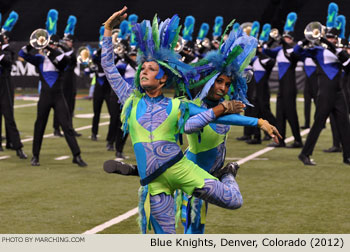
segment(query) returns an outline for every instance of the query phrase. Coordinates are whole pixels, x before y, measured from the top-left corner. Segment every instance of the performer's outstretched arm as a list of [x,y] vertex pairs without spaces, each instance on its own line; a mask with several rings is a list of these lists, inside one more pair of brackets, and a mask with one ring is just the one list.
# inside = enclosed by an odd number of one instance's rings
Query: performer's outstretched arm
[[124,104],[126,100],[131,94],[133,91],[133,86],[127,82],[123,79],[114,63],[114,54],[113,50],[112,37],[108,36],[103,38],[102,51],[101,64],[103,68],[106,75],[106,77],[110,84],[113,90],[117,95],[121,103]]

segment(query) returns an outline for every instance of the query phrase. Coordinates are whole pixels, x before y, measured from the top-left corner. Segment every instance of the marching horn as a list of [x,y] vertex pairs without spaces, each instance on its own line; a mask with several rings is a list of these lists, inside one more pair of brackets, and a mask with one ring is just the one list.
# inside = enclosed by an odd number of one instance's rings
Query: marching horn
[[271,28],[270,34],[269,34],[271,38],[273,38],[275,40],[279,40],[281,37],[277,28],[273,28],[272,30]]
[[250,22],[246,22],[242,24],[241,23],[240,27],[249,37],[252,27],[252,23]]
[[325,32],[325,28],[320,22],[314,21],[316,22],[310,22],[306,27],[304,31],[304,35],[306,39],[313,43],[317,41],[322,37],[324,36]]
[[92,63],[92,59],[90,51],[88,47],[83,46],[78,49],[77,58],[77,62],[80,64],[87,65],[91,65]]
[[184,42],[183,38],[180,36],[179,35],[177,43],[174,49],[175,52],[179,53],[183,50],[185,42],[184,44]]
[[31,35],[29,40],[30,44],[33,48],[38,49],[38,50],[43,49],[48,45],[50,40],[50,36],[47,30],[43,29],[36,29]]

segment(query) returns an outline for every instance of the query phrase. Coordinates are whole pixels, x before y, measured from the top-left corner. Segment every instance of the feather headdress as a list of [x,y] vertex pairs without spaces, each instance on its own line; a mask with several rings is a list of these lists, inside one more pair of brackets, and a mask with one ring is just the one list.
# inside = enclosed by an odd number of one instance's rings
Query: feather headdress
[[240,28],[240,24],[238,23],[234,23],[233,28],[234,31],[236,31]]
[[135,46],[137,45],[135,33],[132,30],[136,23],[137,23],[138,19],[138,15],[134,14],[131,14],[128,19],[129,23],[128,21],[128,35],[130,35],[130,46]]
[[294,12],[290,12],[287,16],[286,23],[285,21],[284,31],[288,32],[292,32],[294,31],[294,27],[297,20],[297,14]]
[[[11,14],[10,12],[9,16],[4,23],[4,24],[2,28],[2,32],[9,32],[11,31],[18,20],[18,16],[17,12],[13,11],[11,11]],[[0,16],[0,24],[1,22],[1,14]]]
[[184,27],[182,31],[182,36],[184,40],[188,41],[192,41],[192,35],[194,28],[195,22],[195,18],[192,16],[187,16],[185,19]]
[[338,15],[336,19],[337,25],[337,27],[336,27],[339,31],[339,38],[344,39],[345,39],[345,31],[346,19],[344,15]]
[[221,16],[217,16],[215,19],[215,23],[213,27],[213,38],[216,38],[221,36],[222,32],[223,21],[223,17]]
[[202,23],[201,28],[200,26],[200,30],[198,34],[197,39],[201,41],[207,36],[209,29],[209,24],[205,23]]
[[48,32],[50,36],[56,34],[57,30],[58,12],[58,11],[54,9],[50,9],[47,16],[46,25],[46,29]]
[[260,23],[258,21],[254,21],[252,25],[251,32],[250,31],[250,36],[252,36],[256,38],[258,38],[258,36],[260,28]]
[[139,66],[136,73],[135,80],[135,84],[142,92],[139,81],[139,76],[142,64],[147,61],[154,61],[158,63],[160,67],[160,78],[165,71],[166,73],[168,77],[166,85],[176,84],[175,87],[181,90],[185,88],[183,85],[189,86],[189,81],[195,74],[195,69],[191,66],[182,62],[180,55],[174,52],[174,49],[177,43],[181,26],[179,26],[179,17],[175,14],[170,20],[169,18],[159,23],[157,16],[155,14],[152,24],[149,20],[145,20],[140,23],[135,24],[133,31],[135,34],[138,50],[138,54],[137,59]]
[[67,24],[66,27],[64,31],[64,35],[69,35],[67,34],[74,35],[75,27],[77,22],[77,18],[73,15],[70,15],[67,20]]
[[120,25],[119,28],[118,38],[125,39],[127,38],[129,26],[129,22],[127,20],[123,20]]
[[328,9],[327,21],[326,24],[327,28],[335,28],[337,23],[336,22],[336,18],[338,14],[338,5],[335,3],[333,2],[329,4]]
[[[192,84],[191,88],[197,87],[205,84],[202,90],[197,97],[203,99],[206,97],[211,87],[215,82],[216,79],[221,73],[231,77],[234,83],[232,83],[234,91],[231,95],[232,99],[240,100],[246,104],[250,104],[246,98],[247,85],[244,77],[243,76],[243,72],[255,55],[257,44],[257,39],[254,37],[246,35],[240,27],[237,31],[232,30],[224,43],[222,38],[219,50],[209,52],[203,60],[196,65],[196,70],[205,77],[198,82]],[[234,19],[227,27],[222,37],[223,39],[229,28],[233,25]]]
[[265,23],[263,27],[259,37],[259,41],[263,42],[267,42],[269,38],[269,35],[271,31],[271,25],[269,23]]

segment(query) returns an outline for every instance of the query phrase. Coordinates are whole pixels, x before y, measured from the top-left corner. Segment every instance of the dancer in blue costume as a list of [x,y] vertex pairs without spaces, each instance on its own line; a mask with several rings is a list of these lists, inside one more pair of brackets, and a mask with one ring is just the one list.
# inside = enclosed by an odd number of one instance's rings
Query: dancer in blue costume
[[[175,15],[172,19],[168,19],[158,25],[157,17],[153,20],[152,28],[149,21],[144,21],[140,24],[136,24],[134,28],[139,49],[139,65],[135,80],[135,88],[123,80],[114,64],[112,43],[111,36],[113,28],[126,18],[126,6],[123,9],[113,14],[106,22],[102,50],[102,66],[112,87],[124,105],[122,115],[125,121],[124,128],[129,130],[134,148],[139,173],[143,187],[141,194],[142,229],[143,233],[152,225],[156,233],[175,233],[174,199],[172,195],[176,189],[180,189],[190,195],[194,195],[209,202],[228,209],[235,209],[240,207],[242,203],[242,198],[237,184],[233,175],[237,171],[231,167],[226,167],[216,174],[220,181],[183,156],[181,149],[176,142],[176,135],[184,122],[179,115],[179,110],[184,111],[190,107],[178,99],[165,98],[162,93],[162,87],[173,82],[186,81],[192,72],[193,68],[179,61],[178,56],[172,50],[176,44],[179,30],[178,26],[179,18]],[[203,118],[208,118],[213,121],[226,112],[230,113],[233,106],[231,102],[227,102],[227,106],[220,105],[208,110],[204,109]]]
[[[225,97],[229,93],[230,99],[234,98],[243,102],[237,101],[237,113],[242,112],[243,103],[250,105],[245,98],[246,94],[246,84],[243,76],[243,72],[254,55],[257,44],[256,39],[243,33],[240,28],[236,31],[231,31],[225,43],[221,42],[218,50],[209,52],[203,60],[209,68],[209,75],[203,79],[209,79],[202,90],[194,101],[203,108],[211,108],[216,106],[221,103],[225,104]],[[210,123],[200,120],[201,114],[188,119],[185,126],[185,132],[187,135],[189,146],[186,152],[186,157],[191,160],[209,173],[214,174],[224,166],[226,151],[226,139],[231,126],[227,125]],[[184,192],[178,201],[183,203],[179,212],[181,212],[181,218],[185,227],[185,233],[192,234],[204,234],[205,222],[208,206],[207,202],[195,197],[189,197]],[[267,124],[266,120],[236,115],[230,116],[239,116],[241,120],[239,125],[252,126]],[[242,50],[237,57],[233,59],[230,57],[231,53],[237,49],[238,44]],[[225,167],[238,167],[238,163],[228,163]],[[276,129],[274,139],[278,143],[277,136],[281,137]],[[233,25],[232,21],[222,36],[226,35],[227,30]],[[234,93],[229,92],[233,85]],[[198,70],[206,67],[202,65]]]

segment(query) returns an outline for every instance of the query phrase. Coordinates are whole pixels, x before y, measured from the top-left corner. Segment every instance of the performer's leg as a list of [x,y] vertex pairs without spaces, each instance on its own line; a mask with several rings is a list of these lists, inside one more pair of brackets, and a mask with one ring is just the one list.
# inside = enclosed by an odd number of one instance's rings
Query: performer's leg
[[154,195],[150,195],[150,203],[151,213],[150,220],[156,234],[175,234],[175,223],[174,200],[172,195],[168,195],[164,193]]

